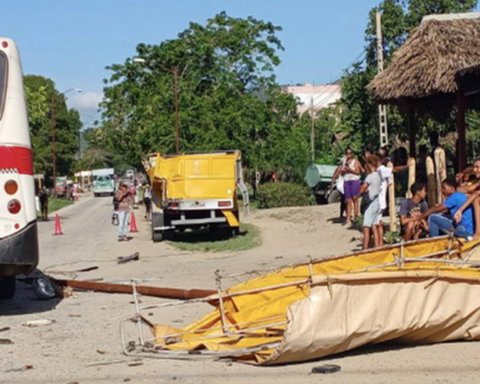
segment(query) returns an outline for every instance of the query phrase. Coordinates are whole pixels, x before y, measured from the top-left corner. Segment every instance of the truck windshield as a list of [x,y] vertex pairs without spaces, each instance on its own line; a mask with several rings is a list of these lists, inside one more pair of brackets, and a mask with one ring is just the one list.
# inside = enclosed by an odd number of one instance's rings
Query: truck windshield
[[2,119],[4,108],[6,98],[7,82],[7,59],[6,55],[2,52],[0,52],[0,120]]

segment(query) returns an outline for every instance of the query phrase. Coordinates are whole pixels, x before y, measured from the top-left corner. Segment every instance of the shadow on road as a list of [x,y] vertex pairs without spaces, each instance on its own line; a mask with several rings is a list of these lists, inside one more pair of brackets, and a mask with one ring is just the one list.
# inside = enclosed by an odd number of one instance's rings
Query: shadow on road
[[31,285],[25,283],[17,280],[17,291],[15,297],[9,300],[0,300],[0,316],[13,316],[46,312],[52,310],[60,303],[61,299],[41,300],[37,298],[32,289]]
[[[231,233],[228,229],[223,230],[221,229],[211,230],[207,228],[200,229],[183,231],[185,232],[176,231],[170,234],[169,235],[168,240],[173,242],[192,243],[214,242],[230,240],[232,236]],[[240,238],[248,235],[248,230],[242,230],[235,236]]]

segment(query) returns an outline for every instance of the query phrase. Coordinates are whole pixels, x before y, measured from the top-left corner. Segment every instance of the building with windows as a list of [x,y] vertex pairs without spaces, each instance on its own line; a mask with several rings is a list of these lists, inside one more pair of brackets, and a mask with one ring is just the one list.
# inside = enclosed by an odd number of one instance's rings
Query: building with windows
[[316,111],[327,108],[338,101],[342,96],[342,92],[341,85],[337,84],[321,85],[315,85],[307,82],[302,84],[284,86],[284,91],[296,97],[299,102],[297,110],[301,115],[305,112],[310,112],[312,109]]

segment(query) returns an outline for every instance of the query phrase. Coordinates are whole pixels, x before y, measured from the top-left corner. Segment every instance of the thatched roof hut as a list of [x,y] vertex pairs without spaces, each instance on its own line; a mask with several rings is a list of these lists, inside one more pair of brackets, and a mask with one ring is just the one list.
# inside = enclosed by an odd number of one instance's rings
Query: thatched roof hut
[[454,96],[458,88],[456,77],[458,71],[470,66],[480,64],[480,14],[467,14],[467,16],[453,15],[449,18],[433,17],[427,17],[418,28],[413,31],[403,46],[399,48],[385,71],[377,75],[368,87],[375,100],[381,103],[397,103],[403,99],[411,98],[416,99],[444,94],[450,94]]
[[480,30],[480,14],[476,13],[469,14],[443,15],[426,16],[419,27],[413,31],[403,46],[395,53],[392,61],[384,72],[378,74],[369,85],[368,89],[376,102],[383,104],[394,104],[401,105],[409,109],[409,126],[411,154],[415,153],[414,109],[444,109],[457,104],[459,141],[459,160],[461,169],[466,165],[464,116],[468,95],[472,92],[478,98],[477,90],[480,90],[475,84],[480,85]]

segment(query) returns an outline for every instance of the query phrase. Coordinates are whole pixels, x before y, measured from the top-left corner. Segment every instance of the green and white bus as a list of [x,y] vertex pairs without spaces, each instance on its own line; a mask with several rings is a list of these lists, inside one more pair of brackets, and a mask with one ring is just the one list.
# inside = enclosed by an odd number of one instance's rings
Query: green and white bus
[[103,195],[109,195],[113,196],[115,192],[114,173],[114,168],[108,168],[106,169],[100,169],[92,171],[93,181],[93,188],[94,196],[97,197]]

